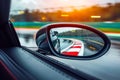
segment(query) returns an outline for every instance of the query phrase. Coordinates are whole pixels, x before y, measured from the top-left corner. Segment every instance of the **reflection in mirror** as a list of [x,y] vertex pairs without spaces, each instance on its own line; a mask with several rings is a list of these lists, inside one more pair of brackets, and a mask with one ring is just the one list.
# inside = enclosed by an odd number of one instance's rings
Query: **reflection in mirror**
[[93,55],[97,53],[103,48],[104,44],[104,42],[102,38],[95,33],[94,33],[91,31],[85,29],[72,27],[62,27],[60,28],[52,28],[50,31],[50,36],[52,44],[55,50],[59,53],[63,55],[70,56],[89,56]]

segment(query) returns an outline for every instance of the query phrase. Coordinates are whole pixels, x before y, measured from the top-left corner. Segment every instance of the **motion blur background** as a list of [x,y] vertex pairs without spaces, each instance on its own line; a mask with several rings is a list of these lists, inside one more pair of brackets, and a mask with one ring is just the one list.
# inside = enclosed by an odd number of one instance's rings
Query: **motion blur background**
[[58,22],[75,22],[83,24],[89,25],[100,30],[105,33],[110,37],[110,39],[119,41],[120,40],[119,36],[120,38],[120,1],[118,0],[105,0],[107,1],[101,0],[62,0],[50,0],[52,1],[46,0],[12,0],[11,11],[10,15],[10,19],[13,23],[20,37],[23,37],[24,41],[21,38],[20,40],[23,46],[24,45],[27,43],[30,45],[27,47],[34,47],[35,43],[30,42],[30,39],[33,39],[33,33],[34,35],[37,31],[39,29],[43,26],[47,24]]

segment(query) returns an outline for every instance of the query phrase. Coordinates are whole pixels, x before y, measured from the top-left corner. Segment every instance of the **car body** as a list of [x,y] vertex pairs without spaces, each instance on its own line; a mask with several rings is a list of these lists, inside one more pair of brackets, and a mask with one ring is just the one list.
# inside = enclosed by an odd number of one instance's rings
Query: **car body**
[[[43,28],[39,30],[37,34],[37,35],[41,35],[39,36],[37,36],[35,37],[39,39],[35,42],[39,42],[38,41],[40,42],[36,44],[38,45],[40,49],[47,50],[49,53],[50,49],[48,45],[47,38],[46,37],[45,28]],[[57,36],[58,33],[56,32],[52,32],[52,30],[50,34],[53,34],[51,35],[52,37],[52,41],[54,44],[53,45],[59,53],[60,51],[60,44],[59,40]],[[39,50],[38,51],[39,53]]]

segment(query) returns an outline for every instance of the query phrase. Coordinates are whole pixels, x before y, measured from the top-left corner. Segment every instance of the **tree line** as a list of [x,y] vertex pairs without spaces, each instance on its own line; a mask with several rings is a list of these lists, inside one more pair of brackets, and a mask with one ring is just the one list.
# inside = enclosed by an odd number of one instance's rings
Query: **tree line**
[[[28,9],[24,10],[24,13],[23,14],[11,15],[11,20],[16,21],[23,21],[30,22],[34,21],[45,22],[95,22],[110,21],[114,21],[119,22],[120,20],[120,3],[116,3],[112,4],[113,3],[108,3],[107,6],[105,6],[95,5],[87,8],[79,9],[81,10],[73,9],[73,10],[68,12],[61,10],[49,12],[43,12],[39,10],[35,10],[31,11]],[[90,16],[99,16],[99,18],[94,18]]]

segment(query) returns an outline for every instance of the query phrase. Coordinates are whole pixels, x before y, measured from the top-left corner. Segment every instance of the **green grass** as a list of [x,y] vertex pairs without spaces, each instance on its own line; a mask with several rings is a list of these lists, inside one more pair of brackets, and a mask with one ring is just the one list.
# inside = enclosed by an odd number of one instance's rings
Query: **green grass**
[[[109,23],[99,22],[79,22],[77,23],[84,24],[85,24],[95,28],[104,32],[109,32],[120,33],[120,22]],[[47,24],[51,24],[53,22],[15,22],[12,24],[16,27],[14,28],[37,28],[37,29],[42,27]]]
[[97,28],[97,29],[102,31],[105,32],[109,32],[120,33],[120,29],[114,28]]

